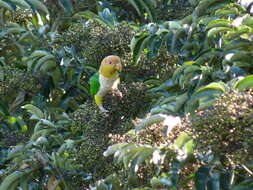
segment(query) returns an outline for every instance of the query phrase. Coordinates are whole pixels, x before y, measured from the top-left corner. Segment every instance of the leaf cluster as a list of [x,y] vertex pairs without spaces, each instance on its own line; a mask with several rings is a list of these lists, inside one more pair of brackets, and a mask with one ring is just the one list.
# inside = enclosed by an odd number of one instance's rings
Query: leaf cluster
[[204,151],[207,151],[210,147],[214,153],[224,156],[231,161],[237,164],[241,163],[244,164],[251,160],[252,154],[251,148],[252,144],[252,113],[253,115],[252,108],[253,104],[252,99],[252,91],[243,92],[233,91],[229,91],[219,97],[215,102],[212,108],[202,111],[197,112],[191,121],[193,130],[194,138],[198,144],[199,148]]

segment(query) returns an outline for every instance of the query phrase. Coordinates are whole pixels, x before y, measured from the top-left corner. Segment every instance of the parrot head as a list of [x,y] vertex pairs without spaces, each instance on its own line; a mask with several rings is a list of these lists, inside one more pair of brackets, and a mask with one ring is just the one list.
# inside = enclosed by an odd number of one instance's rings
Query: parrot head
[[106,57],[102,60],[99,70],[99,71],[102,75],[109,78],[114,77],[119,73],[117,72],[122,70],[122,66],[121,62],[120,57],[113,55],[111,55]]

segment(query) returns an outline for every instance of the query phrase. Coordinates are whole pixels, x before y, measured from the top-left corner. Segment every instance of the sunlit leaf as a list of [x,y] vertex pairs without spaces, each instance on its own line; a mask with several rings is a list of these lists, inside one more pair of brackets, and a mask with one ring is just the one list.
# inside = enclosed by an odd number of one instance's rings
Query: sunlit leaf
[[176,140],[174,144],[179,148],[182,148],[187,142],[191,140],[191,136],[188,134],[184,132],[182,132],[178,138]]
[[121,144],[116,144],[109,147],[108,148],[103,154],[105,155],[103,156],[109,156],[115,153],[116,151],[121,150],[121,148],[125,147],[129,144],[125,143],[119,143]]
[[31,104],[26,104],[26,105],[22,107],[32,114],[36,115],[38,118],[42,119],[44,116],[43,112],[37,107]]
[[232,87],[239,90],[240,91],[250,88],[252,88],[253,86],[253,75],[248,75],[250,76],[247,76],[244,78],[236,82],[234,86]]

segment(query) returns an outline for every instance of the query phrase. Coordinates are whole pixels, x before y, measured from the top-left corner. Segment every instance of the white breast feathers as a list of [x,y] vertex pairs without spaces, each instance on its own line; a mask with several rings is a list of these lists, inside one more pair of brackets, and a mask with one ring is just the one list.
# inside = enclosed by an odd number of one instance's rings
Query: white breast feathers
[[100,87],[98,92],[97,93],[98,96],[104,96],[109,90],[113,89],[117,89],[117,86],[119,82],[119,77],[117,76],[113,78],[107,78],[103,76],[100,73],[99,77]]

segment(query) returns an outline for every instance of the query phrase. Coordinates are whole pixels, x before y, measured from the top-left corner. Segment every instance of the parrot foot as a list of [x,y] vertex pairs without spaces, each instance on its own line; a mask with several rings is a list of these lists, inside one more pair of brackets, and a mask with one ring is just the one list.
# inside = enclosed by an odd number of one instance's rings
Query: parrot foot
[[100,106],[99,108],[102,114],[103,115],[107,117],[108,116],[109,116],[108,112],[110,111],[106,110],[103,106]]
[[118,89],[117,91],[113,91],[113,94],[121,98],[123,97],[123,95]]

